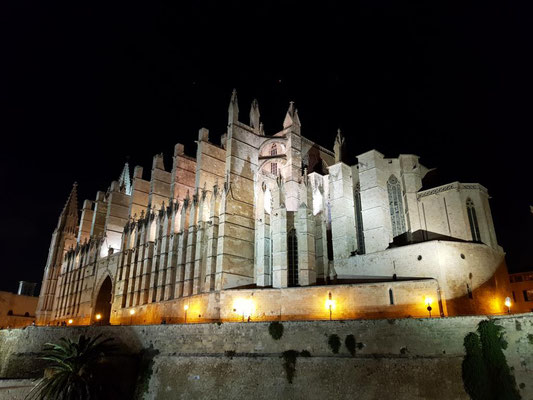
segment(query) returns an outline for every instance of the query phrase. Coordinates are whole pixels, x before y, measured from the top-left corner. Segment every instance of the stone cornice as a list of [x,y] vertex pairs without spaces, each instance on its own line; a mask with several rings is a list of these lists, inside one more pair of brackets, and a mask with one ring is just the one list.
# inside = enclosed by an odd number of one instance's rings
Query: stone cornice
[[478,190],[482,192],[488,196],[488,192],[486,188],[480,184],[476,183],[466,183],[454,182],[452,183],[433,188],[417,193],[417,199],[440,193],[445,192],[452,190]]

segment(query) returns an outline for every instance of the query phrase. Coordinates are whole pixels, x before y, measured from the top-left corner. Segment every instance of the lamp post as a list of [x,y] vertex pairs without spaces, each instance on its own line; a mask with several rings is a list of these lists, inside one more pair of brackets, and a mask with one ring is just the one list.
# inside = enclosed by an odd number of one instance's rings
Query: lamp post
[[136,310],[132,309],[129,311],[130,315],[130,325],[132,325],[132,320],[135,313],[135,311]]
[[326,306],[329,310],[329,319],[331,322],[332,318],[332,308],[333,304],[332,295],[330,291],[328,297],[328,298],[326,301]]
[[510,315],[511,301],[510,297],[506,297],[505,300],[505,305],[507,308],[508,315],[509,313]]
[[189,305],[185,304],[184,307],[184,322],[187,323],[187,310],[189,309]]

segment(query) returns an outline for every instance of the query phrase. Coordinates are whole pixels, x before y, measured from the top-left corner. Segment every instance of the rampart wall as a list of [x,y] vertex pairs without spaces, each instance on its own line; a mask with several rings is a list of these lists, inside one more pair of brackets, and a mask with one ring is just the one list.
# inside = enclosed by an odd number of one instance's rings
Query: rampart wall
[[[74,327],[29,327],[25,329],[0,331],[0,380],[26,379],[42,374],[42,367],[35,357],[45,342],[56,342],[61,337],[76,337],[81,334],[113,337],[120,346],[122,355],[149,354],[151,362],[138,384],[140,397],[146,399],[191,399],[246,398],[263,399],[280,398],[303,399],[469,399],[463,388],[461,369],[464,353],[463,340],[468,333],[476,331],[478,325],[486,316],[445,318],[333,321],[283,322],[284,332],[280,340],[274,340],[269,333],[269,322],[130,326]],[[497,324],[503,327],[508,346],[504,352],[523,399],[533,399],[533,314],[493,317]],[[311,357],[297,357],[293,382],[288,382],[282,353],[288,350],[307,351]],[[341,339],[339,354],[334,354],[328,344],[329,337],[335,334]],[[354,335],[357,345],[354,357],[343,343],[348,335]],[[8,382],[29,382],[23,381],[6,381],[13,389],[16,385]],[[0,400],[4,392],[0,384]]]

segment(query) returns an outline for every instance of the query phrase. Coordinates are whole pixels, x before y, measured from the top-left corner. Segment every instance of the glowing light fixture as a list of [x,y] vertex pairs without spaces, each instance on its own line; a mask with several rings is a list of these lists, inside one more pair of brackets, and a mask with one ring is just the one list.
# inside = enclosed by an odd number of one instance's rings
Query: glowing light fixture
[[432,309],[431,304],[433,303],[433,299],[431,297],[427,296],[425,299],[425,304],[427,305],[426,309],[427,309],[429,313],[429,317],[431,318],[431,313]]
[[240,298],[235,300],[233,310],[238,314],[242,316],[242,317],[243,322],[246,318],[249,320],[254,310],[254,304],[252,300],[250,299],[244,299]]
[[130,315],[134,315],[135,314],[135,310],[133,309],[132,309],[129,311]]
[[332,295],[329,291],[328,298],[325,303],[326,309],[330,310],[329,311],[330,317],[330,322],[332,319],[332,311],[335,307],[335,302],[336,301],[332,300]]
[[68,322],[68,324],[72,324],[73,323],[73,319],[69,319]]
[[97,319],[95,320],[99,320],[103,317],[102,316],[99,312],[98,314],[96,314],[95,318]]
[[506,297],[505,300],[505,306],[507,307],[508,311],[508,313],[510,313],[511,303],[511,299],[510,297]]
[[187,312],[189,308],[189,306],[190,305],[186,304],[184,306],[184,322],[187,323]]

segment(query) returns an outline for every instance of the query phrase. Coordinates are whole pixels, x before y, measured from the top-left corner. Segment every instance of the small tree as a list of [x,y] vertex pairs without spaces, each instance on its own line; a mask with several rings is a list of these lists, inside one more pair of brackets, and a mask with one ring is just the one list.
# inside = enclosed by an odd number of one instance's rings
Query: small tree
[[331,335],[330,335],[328,340],[328,344],[330,348],[334,354],[338,354],[341,345],[341,341],[338,335],[334,334],[333,334]]
[[38,400],[52,399],[57,400],[87,400],[99,398],[103,386],[97,376],[96,366],[101,362],[104,356],[114,350],[114,346],[108,344],[112,339],[106,339],[100,340],[101,335],[91,338],[81,335],[76,342],[62,337],[58,344],[46,343],[43,350],[43,354],[40,358],[49,362],[48,371],[45,375],[30,392],[26,398]]

